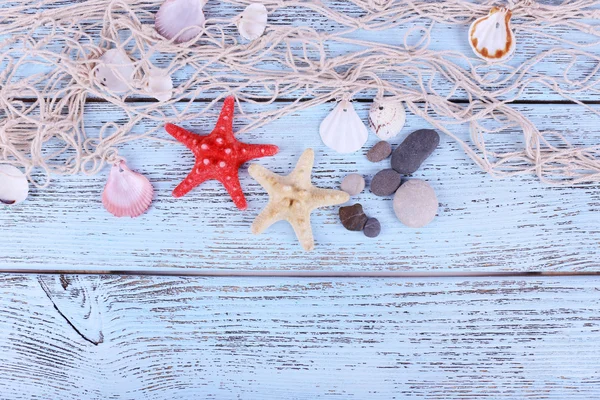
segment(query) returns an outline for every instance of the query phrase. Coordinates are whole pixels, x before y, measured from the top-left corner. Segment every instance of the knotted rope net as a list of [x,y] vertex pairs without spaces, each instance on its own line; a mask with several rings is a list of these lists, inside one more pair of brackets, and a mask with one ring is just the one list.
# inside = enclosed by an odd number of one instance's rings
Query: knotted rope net
[[[261,1],[269,10],[269,24],[264,35],[253,42],[242,41],[235,27],[235,18],[251,1],[241,0],[209,1],[204,10],[207,17],[203,30],[192,40],[179,44],[161,37],[154,28],[154,17],[163,0],[93,0],[66,2],[59,0],[18,0],[0,5],[0,162],[21,166],[40,188],[49,184],[52,174],[98,173],[106,164],[120,161],[119,148],[125,143],[142,139],[164,140],[163,125],[166,121],[177,123],[219,111],[215,104],[228,95],[235,95],[246,123],[240,134],[297,111],[345,97],[358,98],[395,97],[405,102],[407,109],[453,138],[482,169],[499,177],[532,172],[545,182],[556,185],[573,185],[600,180],[600,145],[584,148],[571,145],[561,132],[540,130],[511,104],[520,99],[533,87],[578,105],[596,115],[598,111],[582,101],[598,94],[600,57],[589,50],[600,44],[600,1],[570,0],[559,2],[512,1],[504,5],[513,10],[513,28],[518,42],[524,34],[557,44],[518,64],[513,62],[492,66],[452,48],[442,51],[429,49],[434,25],[464,26],[483,16],[497,3],[492,1],[440,0],[353,0],[346,2],[311,0]],[[136,72],[125,94],[111,93],[94,78],[100,55],[112,48],[123,49],[134,62]],[[149,70],[160,66],[175,80],[174,96],[168,102],[134,101],[146,97]],[[86,102],[101,100],[120,108],[126,117],[92,129],[86,125]],[[523,138],[510,149],[492,144],[494,134],[519,129]],[[401,27],[410,29],[392,45],[380,42],[371,32],[391,30]],[[244,103],[273,104],[264,111],[250,114],[243,113]],[[154,127],[137,134],[134,127],[142,123]],[[465,135],[455,134],[452,125],[464,125]],[[198,110],[195,98],[211,99]],[[564,32],[582,32],[575,41]],[[543,66],[554,63],[551,76]],[[331,49],[348,49],[341,54]]]

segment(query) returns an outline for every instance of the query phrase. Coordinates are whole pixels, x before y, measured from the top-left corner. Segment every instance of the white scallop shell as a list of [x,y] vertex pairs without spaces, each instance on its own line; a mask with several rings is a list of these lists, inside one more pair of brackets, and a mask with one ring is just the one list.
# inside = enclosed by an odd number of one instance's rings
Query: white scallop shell
[[147,178],[140,174],[130,170],[123,160],[113,166],[107,181],[102,197],[103,204],[107,211],[118,217],[136,217],[144,213],[150,206],[154,192],[151,184]]
[[368,130],[356,112],[351,102],[347,100],[342,100],[337,105],[323,121],[320,125],[320,135],[325,145],[339,153],[351,153],[360,149],[366,143],[368,136]]
[[264,33],[267,24],[268,14],[266,7],[262,4],[258,3],[254,3],[247,6],[246,8],[236,20],[236,25],[241,36],[248,40],[254,40],[260,37]]
[[135,71],[135,67],[133,62],[123,50],[119,49],[110,49],[103,54],[98,61],[95,76],[99,83],[111,91],[117,93],[122,93],[128,91],[129,87],[128,82],[132,81]]
[[151,68],[149,73],[148,80],[148,85],[146,89],[149,94],[161,102],[165,102],[171,99],[173,92],[173,83],[172,78],[168,75],[167,71],[159,68]]
[[371,107],[369,114],[369,126],[377,136],[383,140],[388,140],[398,135],[404,126],[406,119],[406,114],[404,105],[401,101],[391,98],[385,99],[375,99]]
[[205,0],[166,0],[161,6],[156,14],[155,25],[157,32],[168,40],[175,38],[174,43],[180,43],[191,40],[199,34],[205,21],[205,17],[202,9],[206,2]]
[[21,203],[27,198],[29,189],[29,184],[24,174],[17,168],[13,166],[4,164],[0,164],[0,204],[11,205]]
[[469,30],[469,43],[477,56],[491,63],[502,62],[510,58],[514,52],[516,47],[516,41],[510,25],[511,11],[504,8],[493,7],[488,15],[474,21]]

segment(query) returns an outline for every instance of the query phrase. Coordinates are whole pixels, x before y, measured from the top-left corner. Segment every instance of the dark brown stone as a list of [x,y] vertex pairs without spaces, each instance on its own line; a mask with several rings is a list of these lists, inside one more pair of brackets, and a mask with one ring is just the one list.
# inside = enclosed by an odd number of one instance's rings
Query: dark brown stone
[[339,214],[340,220],[345,228],[351,231],[362,231],[368,219],[368,218],[363,211],[362,205],[357,203],[351,206],[341,207],[339,210]]

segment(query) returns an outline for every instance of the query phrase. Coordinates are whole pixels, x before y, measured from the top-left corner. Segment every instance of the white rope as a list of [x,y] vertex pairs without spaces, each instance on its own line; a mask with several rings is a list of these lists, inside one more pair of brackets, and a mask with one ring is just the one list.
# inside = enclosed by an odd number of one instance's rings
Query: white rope
[[[90,0],[71,3],[55,0],[20,0],[0,7],[0,161],[24,167],[31,178],[34,168],[41,168],[49,179],[35,184],[46,186],[52,174],[98,173],[106,163],[119,161],[119,146],[142,138],[161,140],[163,122],[179,122],[219,111],[215,104],[227,95],[234,94],[242,107],[244,103],[272,103],[279,98],[295,100],[259,113],[241,115],[248,122],[241,132],[251,130],[291,113],[346,96],[395,96],[404,101],[408,109],[454,139],[483,170],[498,176],[532,173],[549,184],[566,185],[600,181],[600,145],[581,149],[571,146],[559,132],[540,131],[525,116],[509,105],[533,85],[540,86],[597,114],[595,110],[578,100],[581,95],[598,95],[600,56],[585,50],[600,44],[599,1],[570,0],[553,7],[530,0],[510,1],[517,38],[521,32],[553,39],[561,46],[543,51],[520,65],[491,67],[458,52],[429,50],[433,24],[465,25],[486,14],[496,2],[388,0],[351,0],[353,13],[333,2],[288,0],[263,1],[271,15],[297,15],[330,21],[335,29],[325,31],[303,26],[271,25],[260,39],[242,44],[231,17],[208,13],[204,31],[194,40],[178,45],[159,36],[154,29],[154,15],[162,0]],[[125,97],[110,93],[95,81],[95,60],[109,48],[123,48],[135,62],[136,74]],[[177,86],[170,102],[126,102],[134,95],[146,97],[147,72],[155,64],[171,73],[187,77]],[[124,110],[126,123],[106,122],[97,133],[87,128],[84,118],[86,100],[91,97],[102,99]],[[396,46],[348,38],[357,29],[381,31],[400,26],[414,26]],[[500,131],[521,129],[524,141],[523,149],[499,149],[489,144],[490,138]],[[578,44],[551,32],[581,31],[590,40]],[[539,66],[564,58],[559,76],[547,76]],[[192,100],[216,93],[217,97],[198,112],[191,112]],[[471,138],[463,140],[451,131],[453,125],[469,126]],[[329,51],[336,44],[345,44],[357,50],[336,56]],[[252,1],[226,0],[238,13]],[[149,122],[156,128],[134,135],[136,125]],[[583,75],[577,68],[585,60],[597,66]],[[470,103],[460,105],[450,99],[465,95]],[[20,79],[26,69],[43,71]],[[579,79],[569,78],[576,69]]]

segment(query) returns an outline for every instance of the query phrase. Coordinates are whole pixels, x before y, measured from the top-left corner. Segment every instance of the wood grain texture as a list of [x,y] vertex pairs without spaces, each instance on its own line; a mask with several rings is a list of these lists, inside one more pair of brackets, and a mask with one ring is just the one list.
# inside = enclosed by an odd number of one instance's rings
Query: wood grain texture
[[[116,220],[102,209],[99,197],[106,177],[59,177],[49,189],[35,190],[23,206],[0,209],[3,239],[0,243],[0,268],[107,270],[169,268],[269,270],[397,270],[416,271],[465,270],[479,271],[570,270],[592,270],[598,268],[600,236],[597,213],[600,207],[600,190],[596,187],[552,189],[539,183],[532,176],[497,181],[481,172],[454,142],[444,137],[439,150],[414,177],[426,179],[433,185],[441,202],[439,216],[429,228],[415,231],[403,228],[393,214],[390,198],[375,198],[368,191],[352,200],[361,202],[369,215],[379,218],[383,224],[382,236],[374,240],[344,230],[337,220],[337,208],[322,209],[312,214],[317,249],[308,255],[299,249],[290,226],[280,222],[258,237],[250,235],[249,226],[268,198],[262,189],[242,170],[242,184],[248,197],[250,209],[244,213],[237,212],[219,183],[208,182],[183,199],[172,199],[170,192],[192,166],[192,155],[181,146],[147,141],[122,148],[131,166],[151,178],[157,193],[151,212],[136,220]],[[314,179],[319,186],[334,188],[349,171],[363,173],[368,180],[388,163],[368,164],[363,152],[349,156],[331,155],[318,138],[317,128],[331,106],[324,105],[287,117],[243,136],[248,142],[279,144],[283,151],[276,157],[259,161],[276,172],[287,174],[304,148],[313,147],[317,155]],[[514,105],[541,128],[565,132],[575,145],[597,145],[600,136],[597,132],[597,117],[583,108],[570,105]],[[516,68],[540,52],[560,45],[553,39],[519,30],[519,15],[514,17],[519,47],[508,68]],[[471,55],[466,38],[468,26],[434,25],[431,37],[431,50],[453,50]],[[269,16],[270,25],[305,25],[327,31],[341,28],[310,10],[281,10]],[[88,103],[86,113],[90,133],[109,121],[126,122],[126,115],[116,107],[105,103]],[[381,32],[356,31],[350,37],[401,46],[404,34],[425,20]],[[504,150],[522,147],[522,139],[517,132],[490,136],[489,143]],[[209,2],[206,7],[207,17],[233,17],[242,10],[226,2]],[[561,76],[570,61],[558,56],[539,65],[538,72],[551,76]],[[525,89],[521,100],[554,101],[561,99],[540,86],[538,82]],[[570,69],[567,77],[575,82],[595,67],[594,61],[579,56],[577,66]],[[586,34],[554,26],[552,34],[581,43],[591,39]],[[330,43],[325,47],[330,57],[358,50],[355,46]],[[352,2],[330,2],[336,10],[354,16],[363,14]],[[409,114],[406,128],[394,144],[414,129],[427,127],[421,120]],[[13,71],[15,82],[32,73],[45,72],[39,66],[23,65],[22,70]],[[185,125],[206,134],[215,120],[195,120]],[[158,122],[147,121],[134,128],[134,135],[154,128]],[[182,68],[174,77],[177,86],[190,71]],[[362,102],[356,106],[365,121],[368,105]],[[193,113],[208,103],[201,101],[190,106]],[[466,140],[467,126],[454,130]],[[597,101],[593,94],[581,96],[580,100]],[[373,94],[366,91],[357,97],[371,100]],[[148,2],[148,11],[156,10],[158,2]],[[199,100],[223,94],[206,92]],[[456,92],[452,98],[465,100],[464,93]],[[56,2],[52,7],[69,6],[73,3]],[[169,61],[158,55],[155,61],[159,64]],[[16,45],[12,54],[18,59],[20,49]],[[6,27],[11,21],[0,21]]]
[[[493,71],[498,74],[497,82],[501,82],[511,71],[520,70],[523,64],[539,55],[541,51],[553,49],[562,46],[571,47],[547,36],[548,34],[580,44],[593,43],[597,38],[584,32],[571,30],[563,26],[553,25],[550,33],[541,28],[542,34],[520,31],[519,26],[524,19],[516,13],[512,24],[517,40],[517,49],[514,57],[503,66],[492,66],[488,68],[474,56],[467,39],[469,25],[446,25],[439,23],[434,24],[431,34],[429,49],[433,51],[453,51],[472,57],[475,63],[481,63],[480,75]],[[564,82],[561,88],[567,90],[577,89],[577,82],[596,68],[596,61],[580,55],[575,64],[569,67],[572,58],[559,52],[540,63],[529,71],[532,77],[541,75],[561,79],[564,73],[575,84],[569,85]],[[421,27],[426,30],[433,22],[429,19],[424,18],[383,31],[359,30],[345,36],[348,38],[371,41],[403,48],[405,35],[410,32],[407,43],[413,45],[419,42],[422,32],[412,28]],[[343,27],[308,8],[283,8],[269,15],[269,26],[307,26],[323,32],[339,32]],[[556,101],[565,99],[542,84],[540,79],[532,79],[524,89],[519,99],[529,101]],[[226,2],[208,2],[205,8],[206,18],[233,19],[244,9]],[[324,47],[328,58],[364,50],[360,46],[334,42],[326,42]],[[352,2],[327,1],[326,4],[338,12],[355,17],[363,16],[366,12]],[[34,73],[43,72],[54,67],[51,59],[46,69],[39,67],[40,59],[32,60],[36,65],[25,63],[13,74],[15,82]],[[193,70],[189,67],[184,67],[176,72],[173,77],[175,86],[185,82]],[[413,80],[398,76],[387,76],[386,78],[401,85],[419,89]],[[432,85],[443,94],[450,94],[453,84],[443,83],[439,76]],[[166,67],[171,60],[168,55],[159,54],[152,58],[157,66]],[[575,95],[577,99],[583,101],[598,101],[596,92]],[[200,90],[201,95],[191,96],[206,99],[221,95],[220,91]],[[246,92],[258,96],[269,96],[262,87],[249,87]],[[160,1],[148,1],[145,9],[152,15],[158,8]],[[12,48],[11,56],[17,59],[23,54],[18,44]],[[374,92],[365,91],[358,94],[357,98],[372,99]],[[62,48],[62,43],[51,43],[44,46],[59,52]],[[90,27],[84,24],[93,38],[98,36],[98,27]],[[454,99],[466,99],[465,92],[459,91],[450,96]],[[468,70],[472,67],[456,57],[452,60]],[[238,33],[233,25],[224,30],[238,38]],[[591,46],[583,49],[592,52],[600,51],[600,46]],[[200,78],[191,89],[202,88],[203,82]],[[143,23],[153,26],[153,20],[149,18],[142,18]],[[54,7],[67,7],[73,4],[59,2]],[[38,33],[40,38],[44,37],[45,29],[41,27]],[[506,93],[506,98],[513,98],[517,91]],[[503,85],[490,85],[489,90],[495,90]],[[0,60],[0,68],[6,64],[6,60]],[[425,74],[424,81],[428,81],[429,75]],[[299,51],[299,47],[293,47],[292,51]],[[0,29],[0,41],[4,38]],[[547,2],[556,5],[557,1]],[[295,100],[294,96],[286,100]],[[43,87],[44,81],[38,86]]]
[[[115,219],[103,209],[100,198],[108,170],[94,177],[77,176],[59,177],[49,188],[33,190],[27,203],[0,211],[3,239],[0,243],[0,268],[27,268],[101,270],[171,268],[270,270],[358,270],[455,271],[594,270],[600,266],[598,212],[600,208],[600,191],[598,187],[552,188],[538,182],[534,176],[497,180],[481,171],[455,142],[444,136],[438,149],[414,176],[428,181],[435,189],[441,204],[438,216],[430,226],[417,230],[406,229],[394,216],[391,198],[375,197],[368,189],[370,178],[380,169],[389,168],[389,159],[375,165],[366,159],[365,152],[377,141],[373,134],[362,151],[351,155],[329,153],[319,138],[318,125],[332,107],[328,104],[292,115],[240,136],[241,140],[253,143],[275,143],[282,149],[278,155],[257,161],[277,173],[284,174],[290,172],[304,148],[312,147],[317,151],[313,182],[322,188],[336,188],[347,173],[358,172],[367,177],[367,190],[350,201],[362,203],[367,214],[378,218],[382,224],[382,233],[377,239],[368,239],[358,232],[347,232],[338,220],[336,207],[320,209],[312,216],[316,250],[306,254],[298,245],[291,227],[283,222],[275,224],[259,237],[250,234],[250,224],[267,202],[267,193],[246,173],[247,164],[239,173],[250,206],[246,212],[238,211],[223,188],[215,181],[205,183],[182,199],[174,199],[170,192],[186,175],[193,164],[193,155],[183,145],[145,140],[124,147],[122,151],[130,166],[146,175],[153,183],[157,194],[150,211],[138,219]],[[563,131],[574,145],[596,145],[600,139],[597,129],[597,116],[573,105],[515,105],[542,129]],[[122,112],[104,103],[90,103],[87,112],[91,127],[123,117]],[[519,132],[490,136],[490,145],[508,149],[523,146]],[[409,114],[402,135],[391,141],[395,146],[411,131],[428,126],[419,118]],[[206,134],[213,128],[214,117],[181,123],[187,128]],[[358,114],[366,120],[369,103],[356,103]],[[136,126],[134,134],[156,127],[153,121]],[[461,137],[467,139],[466,126],[453,129]],[[236,130],[244,126],[245,120],[237,119]],[[159,132],[156,137],[167,139],[167,133]],[[251,113],[257,106],[246,106],[246,112]]]
[[38,279],[39,284],[53,304],[57,312],[64,317],[66,322],[85,339],[91,343],[96,345],[103,342],[103,336],[101,328],[101,320],[99,306],[99,300],[95,295],[97,292],[95,285],[89,284],[98,280],[82,279],[77,276],[69,276],[63,274],[59,275],[53,275],[39,276]]
[[[590,399],[599,397],[600,369],[598,333],[600,328],[600,295],[597,278],[474,280],[394,279],[241,279],[77,277],[81,284],[93,288],[91,295],[101,300],[99,325],[105,341],[95,345],[83,338],[57,311],[34,276],[1,276],[0,281],[0,389],[2,399],[161,399],[170,398],[267,399],[364,398],[387,399],[421,398],[436,399]],[[77,295],[65,313],[80,316],[79,324],[88,324]]]
[[[363,399],[591,399],[600,397],[599,278],[360,279],[304,278],[190,278],[51,275],[0,275],[0,399],[15,399],[285,399],[350,398]],[[108,171],[95,177],[59,177],[48,189],[34,190],[24,205],[0,209],[0,268],[106,270],[195,270],[310,271],[525,271],[529,270],[594,271],[600,267],[600,187],[550,188],[529,176],[498,181],[478,170],[457,145],[444,136],[439,149],[414,176],[431,182],[441,201],[439,216],[429,228],[415,231],[403,228],[393,215],[390,198],[377,198],[366,191],[352,200],[361,201],[367,213],[382,220],[383,234],[374,241],[343,229],[337,218],[337,207],[320,210],[312,215],[317,249],[308,255],[299,249],[290,226],[280,222],[258,237],[251,236],[248,227],[268,199],[262,188],[242,168],[241,179],[250,204],[247,213],[237,211],[220,185],[208,182],[182,199],[172,199],[170,192],[193,164],[193,157],[182,145],[144,140],[121,149],[131,166],[150,178],[157,192],[151,211],[137,220],[116,220],[101,207],[100,196]],[[288,173],[305,147],[316,149],[315,184],[335,188],[347,173],[358,172],[369,178],[389,163],[370,164],[362,153],[346,156],[331,154],[322,144],[316,130],[332,105],[324,105],[288,117],[240,136],[246,142],[280,144],[280,155],[258,161],[278,173]],[[515,105],[541,128],[562,131],[576,145],[598,145],[597,116],[577,106],[549,105]],[[466,39],[467,27],[435,25],[430,49],[470,52]],[[558,42],[517,30],[518,49],[509,65],[516,67]],[[108,121],[125,122],[127,116],[109,104],[93,102],[87,105],[86,118],[92,132]],[[338,27],[305,11],[292,16],[281,12],[270,16],[271,25],[303,24],[330,31]],[[359,31],[351,36],[399,46],[410,24],[384,33]],[[546,103],[563,99],[534,82],[523,92],[522,100]],[[538,67],[538,72],[559,77],[570,60],[558,55]],[[491,136],[492,147],[519,148],[523,140],[515,132]],[[240,11],[225,2],[208,2],[207,16],[231,17]],[[575,82],[597,65],[582,57],[568,75]],[[206,134],[215,122],[211,118],[184,122],[185,126]],[[421,120],[409,114],[406,127],[394,145],[415,129],[427,127]],[[587,36],[555,27],[553,33],[579,42]],[[357,50],[351,46],[328,45],[331,57]],[[219,93],[207,91],[191,109],[198,110]],[[14,75],[15,81],[42,69],[25,67]],[[134,128],[134,135],[154,128],[156,123],[147,121]],[[356,13],[350,2],[334,2],[341,12]],[[366,120],[368,103],[357,103],[359,114]],[[456,134],[467,139],[467,127],[455,127]],[[188,72],[183,69],[174,76],[176,86]],[[578,99],[596,102],[593,92]],[[373,94],[366,91],[357,97],[370,100]],[[460,91],[452,98],[465,100]]]

